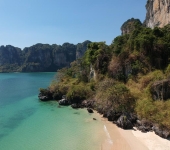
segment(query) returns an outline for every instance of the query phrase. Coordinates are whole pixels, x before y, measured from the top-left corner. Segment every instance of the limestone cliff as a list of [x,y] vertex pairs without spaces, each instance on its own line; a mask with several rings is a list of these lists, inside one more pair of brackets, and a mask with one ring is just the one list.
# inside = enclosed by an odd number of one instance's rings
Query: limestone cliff
[[147,12],[145,22],[144,20],[144,25],[148,27],[153,28],[157,26],[158,27],[164,27],[166,25],[170,23],[170,0],[148,0],[146,6]]
[[80,58],[84,53],[87,47],[87,44],[91,42],[90,41],[86,41],[76,45],[68,43],[64,43],[63,45],[52,44],[54,45],[45,44],[41,44],[41,43],[25,48],[22,51],[20,48],[14,47],[10,45],[0,47],[0,72],[40,72],[49,71],[47,72],[56,71],[58,69],[69,66],[72,61],[76,60],[76,58]]
[[19,67],[22,62],[21,63],[22,57],[22,53],[21,49],[14,47],[10,45],[6,45],[8,46],[1,46],[0,49],[0,72],[6,72],[6,70],[17,71],[19,70]]
[[77,46],[76,53],[76,59],[78,59],[82,57],[83,56],[88,44],[92,42],[88,40],[87,40],[82,43],[79,43],[75,46]]

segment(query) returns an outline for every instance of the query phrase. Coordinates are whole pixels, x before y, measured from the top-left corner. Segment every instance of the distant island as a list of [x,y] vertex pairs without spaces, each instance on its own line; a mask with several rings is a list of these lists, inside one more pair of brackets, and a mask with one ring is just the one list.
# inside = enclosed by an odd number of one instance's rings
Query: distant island
[[[72,62],[70,68],[64,68],[58,71],[57,79],[53,81],[47,89],[40,89],[40,93],[39,98],[45,101],[54,99],[55,100],[60,100],[59,105],[70,105],[74,108],[88,108],[89,113],[94,109],[114,123],[118,126],[124,129],[131,129],[135,126],[139,130],[143,132],[153,131],[158,135],[164,138],[170,138],[170,132],[170,82],[170,27],[168,17],[163,19],[157,14],[163,14],[170,13],[167,9],[170,2],[148,0],[146,5],[147,11],[146,19],[143,24],[139,19],[130,18],[121,26],[122,34],[114,39],[110,46],[103,42],[93,42],[89,44],[85,53],[82,58],[77,61]],[[63,99],[62,98],[63,95],[67,95]]]
[[9,45],[0,47],[0,72],[55,72],[59,69],[70,66],[70,63],[75,60],[81,57],[84,53],[87,48],[87,45],[92,42],[87,40],[81,43],[76,44],[76,45],[69,43],[65,43],[62,45],[52,44],[54,45],[44,44],[37,44],[30,47],[27,47],[22,50],[19,48]]

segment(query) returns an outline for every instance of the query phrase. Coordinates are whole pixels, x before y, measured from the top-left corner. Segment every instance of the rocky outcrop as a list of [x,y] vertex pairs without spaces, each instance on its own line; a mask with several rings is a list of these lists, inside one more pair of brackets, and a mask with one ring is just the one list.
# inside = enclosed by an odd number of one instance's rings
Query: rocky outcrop
[[96,72],[94,68],[94,66],[93,68],[91,64],[90,69],[90,79],[94,79],[96,82]]
[[122,35],[128,34],[129,33],[133,31],[137,26],[141,26],[142,24],[140,20],[138,19],[130,18],[132,19],[130,19],[123,23],[123,25],[121,27]]
[[147,9],[146,18],[144,22],[144,25],[148,27],[153,28],[157,26],[158,27],[163,27],[168,24],[170,23],[170,0],[147,0],[146,9]]
[[80,106],[76,103],[72,104],[71,103],[71,107],[74,109],[80,108],[78,107]]
[[93,113],[93,110],[91,108],[87,108],[87,110],[89,113]]
[[0,72],[49,72],[56,71],[61,68],[66,67],[70,65],[70,63],[79,58],[82,57],[82,56],[87,48],[87,46],[90,42],[91,41],[86,41],[76,45],[68,43],[64,43],[63,45],[59,45],[53,44],[54,45],[44,44],[37,44],[30,47],[24,48],[22,51],[20,48],[14,47],[10,45],[0,47]]
[[153,124],[149,121],[145,120],[147,119],[143,119],[141,120],[137,120],[135,126],[136,126],[139,131],[140,129],[140,131],[145,133],[149,131],[152,131]]
[[130,115],[128,114],[122,114],[118,119],[116,123],[117,125],[118,126],[124,129],[132,129],[133,127],[133,125],[130,119],[131,119]]
[[151,122],[145,119],[141,119],[143,120],[137,120],[135,126],[136,128],[142,132],[146,133],[147,132],[154,131],[155,133],[156,134],[161,137],[163,138],[167,138],[166,139],[170,137],[170,132],[165,128],[161,128],[156,125],[155,125]]
[[170,80],[166,79],[166,80],[157,81],[152,84],[150,90],[151,90],[152,98],[155,100],[168,100],[166,99],[170,98]]
[[103,117],[109,118],[108,119],[108,121],[117,121],[118,119],[122,114],[121,112],[116,112],[112,110],[107,110],[109,111],[105,111],[104,115],[103,113]]
[[166,139],[170,137],[170,132],[168,130],[159,128],[160,127],[154,126],[152,128],[155,133],[156,134],[161,137],[163,138],[167,138]]
[[49,101],[50,100],[49,97],[40,95],[38,96],[41,101]]
[[59,105],[64,105],[65,106],[70,105],[70,101],[68,99],[67,101],[66,95],[63,95],[61,100],[58,101]]
[[78,103],[73,103],[72,102],[71,107],[75,109],[80,108],[94,108],[95,101],[93,100],[83,100],[82,102]]
[[59,105],[61,105],[65,106],[70,105],[69,101],[66,99],[61,99],[60,101],[59,99],[59,103],[58,101]]
[[46,101],[53,100],[52,93],[47,89],[41,89],[39,95],[38,96],[39,100],[44,101]]

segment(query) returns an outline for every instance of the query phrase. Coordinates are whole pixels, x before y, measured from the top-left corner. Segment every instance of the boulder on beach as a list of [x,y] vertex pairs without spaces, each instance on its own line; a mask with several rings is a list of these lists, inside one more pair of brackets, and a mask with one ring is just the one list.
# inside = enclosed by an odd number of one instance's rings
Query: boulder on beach
[[166,139],[170,137],[170,132],[168,130],[159,128],[160,127],[154,126],[152,128],[155,133],[156,134],[161,137],[163,138],[167,138]]
[[131,118],[130,115],[126,113],[124,114],[122,114],[118,119],[116,123],[118,127],[119,126],[120,128],[127,129],[132,129],[133,127],[133,125],[131,121],[130,122]]
[[80,108],[79,107],[79,105],[75,103],[70,105],[72,106],[71,107],[74,109]]
[[43,96],[39,95],[38,98],[42,101],[48,101],[49,99],[49,97],[45,96]]
[[42,89],[41,87],[40,92],[38,96],[38,98],[42,101],[44,101],[53,100],[52,93],[48,90],[50,89]]
[[58,104],[59,102],[59,105],[64,105],[65,106],[70,105],[69,101],[65,99],[61,99],[63,100],[59,100]]
[[81,102],[81,107],[84,108],[84,107],[87,108],[94,108],[95,101],[93,100],[85,100]]
[[141,120],[137,120],[135,125],[139,131],[140,130],[141,132],[145,132],[152,131],[153,124],[149,121],[145,120],[147,119],[143,119]]
[[87,108],[87,110],[89,113],[93,113],[93,110],[91,108]]
[[108,121],[115,121],[120,117],[122,113],[113,111],[114,110],[108,110],[106,114],[106,116],[108,119]]

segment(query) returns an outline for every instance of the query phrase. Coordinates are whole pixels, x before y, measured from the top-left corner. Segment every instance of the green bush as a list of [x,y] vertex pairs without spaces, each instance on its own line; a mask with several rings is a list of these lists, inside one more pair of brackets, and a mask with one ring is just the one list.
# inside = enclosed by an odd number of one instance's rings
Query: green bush
[[50,93],[49,89],[40,88],[39,90],[41,94],[42,93],[44,95],[48,95],[49,91]]
[[170,66],[169,64],[165,71],[165,74],[167,78],[170,78]]
[[110,79],[107,79],[99,83],[96,96],[97,102],[98,103],[103,105],[104,106],[108,106],[112,109],[116,111],[122,111],[120,112],[127,111],[133,111],[135,104],[135,100],[128,89],[123,83],[119,83],[114,81]]
[[170,113],[169,109],[170,105],[170,100],[164,101],[154,101],[149,98],[145,98],[141,100],[138,100],[137,104],[136,105],[136,111],[138,115],[140,118],[144,118],[154,123],[156,123],[161,127],[165,127],[169,129],[170,129],[170,122],[169,117],[170,119]]
[[156,81],[158,81],[164,79],[165,77],[162,71],[160,70],[156,70],[152,72],[151,72],[148,74],[144,76],[143,75],[139,81],[142,87],[142,89],[145,88],[150,84]]
[[81,102],[81,101],[86,99],[90,97],[92,93],[92,90],[88,87],[80,85],[74,85],[70,87],[67,94],[66,95],[67,99],[71,101],[71,103],[77,103]]
[[49,89],[51,92],[52,94],[53,92],[53,99],[58,100],[60,100],[64,94],[65,96],[66,94],[67,93],[69,88],[70,88],[71,85],[70,84],[68,80],[68,84],[66,84],[63,82],[55,82],[57,83],[53,82],[52,83],[49,88]]

